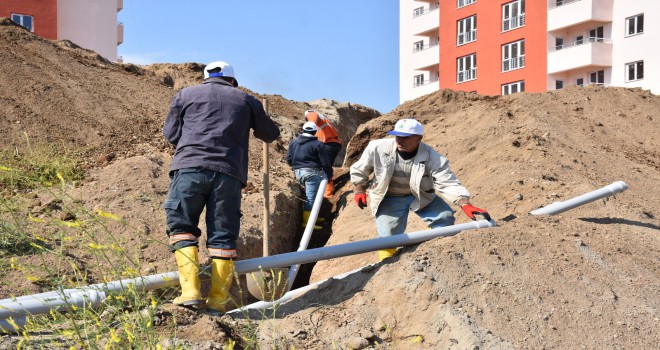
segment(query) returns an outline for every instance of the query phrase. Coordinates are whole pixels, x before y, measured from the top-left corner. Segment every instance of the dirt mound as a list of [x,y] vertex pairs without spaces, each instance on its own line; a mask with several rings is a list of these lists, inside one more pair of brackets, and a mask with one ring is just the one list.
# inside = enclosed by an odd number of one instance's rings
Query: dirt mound
[[[127,246],[127,255],[139,257],[142,268],[141,273],[150,274],[171,271],[175,264],[165,245],[164,211],[160,207],[166,196],[169,184],[168,171],[173,149],[162,137],[162,126],[171,100],[178,89],[201,82],[203,65],[198,63],[137,65],[109,63],[92,51],[80,48],[68,41],[51,41],[40,38],[8,20],[1,20],[0,31],[0,120],[5,126],[0,132],[3,140],[1,147],[24,154],[26,134],[31,144],[38,142],[65,146],[70,153],[80,156],[88,170],[86,180],[69,189],[63,201],[53,190],[36,191],[17,204],[36,220],[71,220],[99,210],[121,217],[121,222],[107,224],[113,238]],[[304,120],[304,111],[315,107],[317,103],[295,102],[278,95],[262,95],[243,89],[261,99],[268,98],[272,117],[282,128],[282,137],[270,146],[271,254],[291,251],[298,245],[294,241],[300,219],[301,193],[290,168],[283,160],[288,142],[298,131]],[[250,144],[249,182],[244,191],[242,230],[239,243],[242,258],[262,256],[262,218],[263,210],[262,143],[254,139]],[[357,127],[354,120],[369,120],[381,114],[367,107],[327,100],[323,105],[338,123],[346,123],[346,135],[352,134]],[[22,272],[8,269],[3,271],[0,298],[52,290],[52,285],[26,280]],[[72,273],[73,267],[83,267],[94,259],[84,252],[84,245],[79,250],[74,244],[64,258],[63,274]],[[41,262],[39,254],[17,257],[17,263],[33,266],[55,264],[56,257]],[[97,283],[103,280],[102,272],[86,275],[86,283]],[[45,270],[35,272],[35,278],[45,277]],[[54,227],[45,227],[44,231],[53,232]],[[205,249],[201,255],[206,258]]]
[[[347,171],[369,140],[382,137],[400,117],[416,117],[426,126],[425,141],[450,159],[453,170],[473,195],[473,203],[490,211],[500,227],[471,231],[409,247],[389,261],[367,267],[345,278],[331,280],[279,307],[275,314],[249,313],[236,316],[210,317],[177,309],[163,311],[162,331],[167,337],[175,320],[178,324],[175,338],[164,345],[219,349],[229,337],[243,345],[252,329],[260,347],[314,349],[342,348],[451,349],[632,349],[657,347],[660,300],[658,190],[660,98],[644,90],[595,87],[573,88],[545,93],[489,97],[445,90],[405,103],[385,116],[368,107],[326,100],[295,102],[278,95],[253,95],[268,98],[272,116],[282,129],[282,138],[270,147],[271,161],[272,254],[293,250],[300,216],[300,190],[282,159],[286,145],[300,127],[305,109],[318,109],[342,127],[342,139],[349,142],[344,167],[337,170],[337,193],[330,203],[334,217],[327,244],[332,245],[375,237],[375,225],[369,213],[354,206]],[[143,275],[172,271],[175,264],[165,245],[163,201],[168,185],[167,171],[172,149],[162,140],[161,129],[170,100],[179,88],[199,82],[201,64],[135,66],[108,63],[91,52],[60,42],[46,41],[0,18],[0,118],[3,147],[24,147],[23,132],[33,139],[63,144],[85,159],[90,171],[85,182],[67,187],[71,197],[59,203],[50,191],[34,191],[23,205],[34,220],[69,220],[68,207],[111,213],[124,219],[122,223],[108,223],[106,228],[126,249],[126,255],[138,257]],[[262,256],[262,144],[252,141],[249,185],[244,192],[240,258]],[[567,199],[618,180],[626,181],[630,187],[626,192],[553,217],[529,216],[528,211],[555,201]],[[16,265],[61,266],[65,277],[95,260],[69,240],[63,260],[33,255],[16,257]],[[312,283],[376,262],[375,252],[316,263]],[[53,286],[26,281],[22,272],[6,269],[0,283],[0,297],[53,290]],[[408,231],[425,229],[418,219],[411,217]],[[96,283],[103,278],[90,272],[83,282]],[[459,211],[458,223],[468,220]]]

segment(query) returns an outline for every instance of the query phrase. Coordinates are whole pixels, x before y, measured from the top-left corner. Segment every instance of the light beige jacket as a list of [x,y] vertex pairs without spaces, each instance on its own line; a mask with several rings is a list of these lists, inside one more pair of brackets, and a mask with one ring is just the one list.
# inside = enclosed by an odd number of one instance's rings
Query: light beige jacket
[[[435,191],[441,194],[445,199],[454,204],[462,198],[469,199],[470,195],[466,188],[461,185],[459,181],[449,167],[449,161],[443,156],[426,144],[422,142],[413,161],[410,183],[410,189],[416,200],[411,205],[410,210],[415,211],[426,206],[432,202],[435,197]],[[351,182],[355,185],[357,191],[364,190],[368,187],[370,175],[374,174],[369,191],[372,215],[376,215],[379,205],[387,192],[390,181],[394,171],[397,152],[395,138],[388,138],[371,141],[367,146],[359,160],[350,167]]]

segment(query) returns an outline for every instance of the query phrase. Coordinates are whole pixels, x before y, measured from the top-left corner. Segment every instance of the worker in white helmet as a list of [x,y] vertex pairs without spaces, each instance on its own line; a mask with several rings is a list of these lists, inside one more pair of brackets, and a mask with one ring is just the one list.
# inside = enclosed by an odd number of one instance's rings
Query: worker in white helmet
[[[176,147],[170,170],[170,189],[164,207],[167,217],[167,233],[169,237],[170,250],[174,252],[178,268],[182,294],[174,300],[174,304],[188,306],[205,304],[208,310],[214,312],[225,312],[234,273],[234,261],[237,257],[236,241],[240,230],[241,206],[241,190],[247,184],[249,134],[252,129],[254,136],[266,142],[272,142],[280,136],[279,128],[266,114],[260,101],[239,89],[233,67],[224,61],[209,63],[204,70],[204,80],[202,84],[182,89],[173,99],[164,126],[164,137]],[[198,227],[200,215],[206,208],[207,248],[212,259],[211,288],[207,300],[201,297],[198,256],[198,240],[202,232]]]
[[[323,143],[331,165],[334,165],[336,158],[342,147],[341,140],[335,126],[328,118],[318,111],[312,110],[307,110],[305,113],[305,117],[307,121],[315,123],[318,128],[316,135],[317,139]],[[329,178],[324,193],[324,198],[331,198],[334,192],[334,183],[332,178]]]
[[[317,139],[316,135],[318,128],[314,122],[308,121],[302,126],[302,134],[290,142],[287,153],[286,158],[287,163],[293,168],[297,181],[304,187],[305,195],[305,200],[303,204],[303,212],[302,221],[303,227],[307,225],[316,196],[323,178],[331,179],[333,175],[333,169],[325,148],[323,143]],[[314,225],[314,229],[320,229],[323,227]],[[317,220],[318,223],[323,220]]]
[[[453,209],[441,198],[437,195],[436,191],[451,203],[461,207],[468,217],[475,220],[477,214],[490,221],[490,215],[484,210],[470,204],[470,195],[467,189],[463,187],[450,168],[448,160],[422,141],[424,129],[421,123],[413,119],[402,119],[396,122],[394,129],[387,133],[396,137],[370,141],[359,160],[350,167],[351,181],[354,185],[354,200],[361,209],[367,206],[367,196],[366,191],[369,186],[371,213],[375,216],[378,235],[384,237],[404,233],[407,225],[408,215],[411,211],[424,220],[430,228],[435,228],[453,225],[455,221]],[[394,255],[397,249],[387,249],[378,251],[379,261]]]

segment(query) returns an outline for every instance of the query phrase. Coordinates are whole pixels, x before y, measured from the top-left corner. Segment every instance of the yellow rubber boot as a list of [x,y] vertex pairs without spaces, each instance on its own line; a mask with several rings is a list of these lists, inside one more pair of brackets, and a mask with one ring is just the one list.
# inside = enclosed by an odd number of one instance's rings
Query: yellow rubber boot
[[324,194],[324,198],[330,198],[333,196],[334,190],[334,184],[332,180],[329,180],[325,188]]
[[203,303],[203,299],[200,292],[201,286],[201,281],[199,276],[198,249],[197,247],[192,246],[179,249],[175,251],[175,256],[179,273],[179,279],[182,292],[181,296],[174,299],[173,303],[177,305],[189,306]]
[[235,268],[235,262],[232,260],[212,259],[211,283],[211,287],[206,304],[208,311],[222,313],[226,312],[226,305],[229,300],[228,294],[232,284]]
[[394,248],[390,249],[379,250],[377,253],[378,253],[379,262],[382,262],[384,259],[392,257],[396,252],[396,249]]
[[[311,214],[311,211],[303,211],[302,226],[305,227],[306,227],[308,221]],[[313,229],[315,230],[319,230],[323,228],[322,227],[315,224]]]

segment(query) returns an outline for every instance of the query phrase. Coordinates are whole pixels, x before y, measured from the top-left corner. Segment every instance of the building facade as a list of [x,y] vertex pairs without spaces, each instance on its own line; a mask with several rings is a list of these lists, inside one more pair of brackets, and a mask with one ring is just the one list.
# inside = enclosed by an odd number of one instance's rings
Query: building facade
[[80,46],[94,51],[109,60],[118,61],[117,46],[123,42],[123,25],[117,22],[117,13],[123,9],[123,0],[1,0],[0,5],[0,17],[7,17],[43,38],[54,40],[69,40]]
[[[400,0],[400,103],[442,89],[446,88],[490,95],[504,95],[523,91],[536,92],[558,89],[572,85],[602,84],[608,86],[641,87],[660,94],[660,74],[657,69],[660,65],[660,48],[653,44],[660,36],[660,24],[653,18],[660,15],[660,2],[643,0],[443,0],[432,2],[413,0]],[[436,45],[428,48],[438,52],[437,65],[428,65],[416,47],[428,41]],[[428,26],[419,25],[430,21],[414,14],[432,14],[437,18],[437,32]]]

